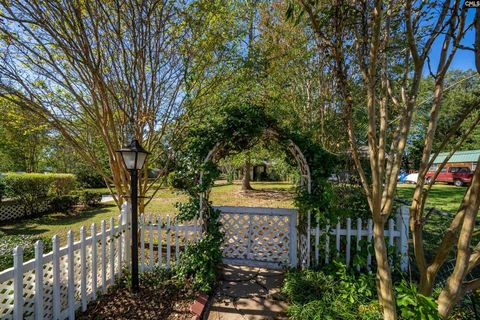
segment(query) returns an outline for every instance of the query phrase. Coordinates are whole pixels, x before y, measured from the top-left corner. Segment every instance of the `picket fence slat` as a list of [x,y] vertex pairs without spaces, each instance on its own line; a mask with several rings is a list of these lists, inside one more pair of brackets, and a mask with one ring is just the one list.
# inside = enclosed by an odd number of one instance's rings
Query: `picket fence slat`
[[101,259],[102,265],[101,269],[102,273],[102,280],[101,284],[103,293],[106,293],[106,283],[107,266],[106,245],[106,224],[105,220],[101,220],[101,251],[102,261]]
[[74,235],[72,231],[73,230],[69,230],[67,234],[68,260],[68,280],[67,278],[68,284],[67,290],[68,312],[68,318],[74,320],[75,309],[74,286],[75,286],[74,269],[74,249],[73,251],[74,245]]
[[118,246],[117,250],[118,254],[117,259],[117,270],[118,278],[122,278],[122,264],[123,260],[122,251],[123,250],[122,246],[123,236],[122,223],[123,221],[122,216],[120,213],[118,220],[119,218],[119,226],[117,238],[117,246]]
[[149,231],[149,269],[151,270],[153,267],[153,260],[154,256],[153,245],[154,243],[153,238],[153,227],[152,216],[150,213],[149,220],[149,227],[148,225]]
[[93,300],[96,300],[97,284],[97,250],[96,229],[96,224],[92,223],[91,227],[92,255],[91,272],[92,270],[92,296]]
[[81,301],[82,311],[86,311],[87,307],[87,267],[86,244],[86,231],[84,226],[83,225],[80,229],[80,233],[81,251],[80,249],[81,261]]
[[114,240],[114,219],[112,216],[110,219],[109,241],[110,265],[110,285],[113,285],[115,280],[115,261]]
[[19,246],[15,247],[13,252],[14,262],[14,278],[13,282],[14,286],[14,319],[19,320],[23,319],[23,308],[24,304],[23,289],[23,248]]
[[56,234],[52,239],[53,255],[53,319],[60,319],[61,308],[60,293],[60,266],[59,243],[59,238]]
[[[368,218],[365,230],[361,217],[357,219],[357,223],[356,228],[352,228],[352,221],[348,217],[344,223],[345,228],[342,228],[342,222],[337,222],[335,229],[331,229],[327,221],[327,227],[323,230],[319,229],[317,219],[317,224],[315,228],[311,228],[311,232],[316,236],[313,241],[314,251],[308,254],[314,256],[315,263],[319,264],[319,257],[320,244],[317,237],[323,237],[325,241],[323,247],[325,255],[324,261],[327,265],[330,260],[330,237],[335,235],[335,255],[344,257],[347,266],[351,265],[353,254],[357,255],[361,254],[361,239],[366,236],[367,243],[372,245],[373,235],[373,221]],[[401,207],[397,213],[396,222],[393,218],[388,220],[387,227],[384,231],[384,235],[389,246],[395,246],[396,252],[401,254],[400,267],[402,271],[407,271],[408,267],[408,208]],[[367,269],[370,270],[372,262],[372,257],[369,250],[367,254],[366,261]],[[353,253],[352,244],[352,237],[355,237],[355,250]],[[342,249],[342,236],[345,240]],[[360,270],[358,263],[355,269]]]
[[158,237],[157,241],[158,243],[158,247],[157,251],[158,257],[157,262],[159,263],[157,264],[160,268],[162,265],[162,246],[163,248],[162,241],[162,232],[161,234],[162,228],[162,221],[161,216],[159,216],[157,222],[157,233]]
[[167,215],[166,233],[167,249],[166,253],[167,255],[166,260],[167,258],[166,264],[167,268],[170,268],[171,252],[171,246],[170,239],[171,241],[170,226],[170,217],[171,216]]
[[34,301],[35,305],[34,309],[35,315],[35,320],[43,320],[43,279],[44,275],[43,270],[43,242],[39,239],[35,244],[35,297]]

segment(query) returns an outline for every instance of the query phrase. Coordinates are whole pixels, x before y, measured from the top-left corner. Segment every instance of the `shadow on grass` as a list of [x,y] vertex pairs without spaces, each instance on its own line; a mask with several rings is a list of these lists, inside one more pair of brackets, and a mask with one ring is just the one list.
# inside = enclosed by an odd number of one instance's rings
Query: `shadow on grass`
[[241,196],[249,198],[261,199],[264,200],[274,200],[287,201],[292,199],[294,195],[292,191],[279,189],[252,189],[254,190],[240,191],[238,192]]
[[38,235],[52,230],[48,228],[42,228],[42,226],[66,226],[71,225],[94,218],[94,217],[111,212],[114,208],[118,208],[113,204],[103,204],[98,207],[84,211],[80,211],[72,213],[51,213],[36,217],[26,217],[26,218],[14,221],[0,227],[0,231],[7,235],[16,235],[20,234],[27,235]]

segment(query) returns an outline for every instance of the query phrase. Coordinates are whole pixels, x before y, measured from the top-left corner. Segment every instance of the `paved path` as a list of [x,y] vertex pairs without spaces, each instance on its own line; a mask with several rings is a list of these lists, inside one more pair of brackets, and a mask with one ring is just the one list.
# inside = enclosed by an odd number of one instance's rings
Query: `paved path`
[[207,320],[260,320],[287,319],[285,312],[287,305],[281,298],[280,291],[283,281],[283,271],[260,268],[247,267],[224,265],[223,276],[219,288],[214,296],[214,300],[209,312]]
[[108,195],[102,195],[101,203],[104,203],[109,202],[114,200],[113,197],[114,196]]

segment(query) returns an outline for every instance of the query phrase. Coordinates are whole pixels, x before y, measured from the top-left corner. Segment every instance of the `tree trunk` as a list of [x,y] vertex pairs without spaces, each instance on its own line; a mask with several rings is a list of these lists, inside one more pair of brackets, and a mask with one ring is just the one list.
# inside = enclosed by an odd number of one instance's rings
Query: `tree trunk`
[[250,170],[251,166],[250,161],[250,157],[248,157],[245,159],[245,163],[243,169],[242,188],[241,190],[244,191],[252,190],[252,188],[250,184]]
[[[457,303],[464,296],[466,292],[464,284],[465,278],[469,271],[469,265],[471,253],[470,245],[476,221],[476,216],[478,212],[480,204],[480,167],[477,167],[474,177],[462,203],[462,206],[465,211],[465,215],[459,237],[458,237],[456,261],[454,270],[450,276],[438,299],[438,312],[442,318],[447,318],[453,308]],[[480,166],[480,159],[476,164]]]
[[391,274],[388,262],[387,249],[384,234],[384,223],[375,220],[374,225],[374,248],[377,264],[377,290],[380,304],[383,310],[383,315],[385,320],[393,320],[397,319],[395,298],[393,288]]

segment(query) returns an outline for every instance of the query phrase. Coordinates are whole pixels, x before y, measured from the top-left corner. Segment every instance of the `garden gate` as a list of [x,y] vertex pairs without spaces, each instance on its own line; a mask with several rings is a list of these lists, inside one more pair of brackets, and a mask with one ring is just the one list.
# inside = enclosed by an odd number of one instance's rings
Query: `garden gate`
[[222,247],[224,256],[224,263],[242,265],[274,268],[297,267],[297,209],[271,208],[241,207],[230,207],[220,206],[214,208],[221,211],[220,220],[222,223],[222,230],[225,234],[224,242]]

